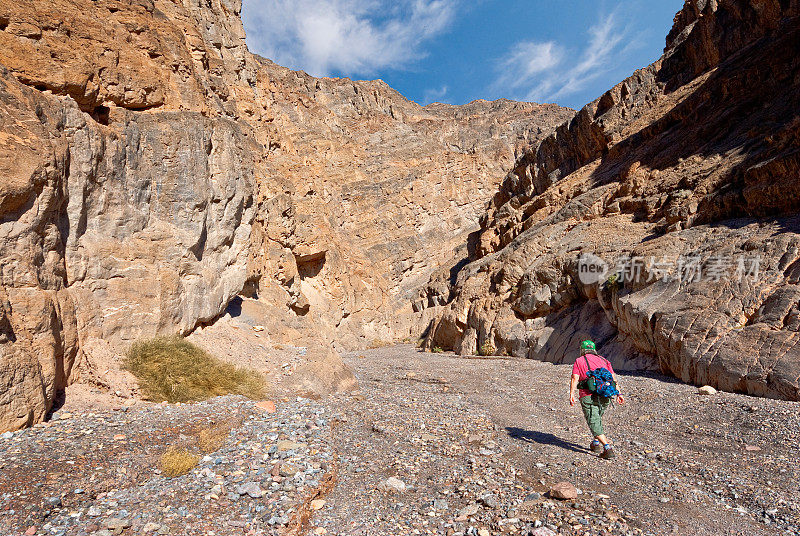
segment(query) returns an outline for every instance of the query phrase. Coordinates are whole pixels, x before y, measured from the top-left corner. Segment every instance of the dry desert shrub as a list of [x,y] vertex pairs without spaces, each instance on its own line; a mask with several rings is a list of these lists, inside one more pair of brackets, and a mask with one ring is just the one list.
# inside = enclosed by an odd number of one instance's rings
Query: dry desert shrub
[[213,424],[207,427],[200,429],[195,435],[197,439],[197,445],[201,452],[208,454],[215,452],[221,448],[224,444],[226,439],[233,428],[237,428],[244,422],[240,417],[232,421],[228,421],[221,423]]
[[479,356],[492,356],[496,355],[497,351],[495,347],[491,343],[487,342],[480,347],[479,352]]
[[123,366],[136,376],[143,394],[152,401],[183,402],[198,401],[226,394],[238,394],[254,399],[259,399],[265,396],[265,381],[261,374],[254,371],[238,367],[215,358],[197,346],[178,336],[172,337],[159,337],[134,343],[128,353]]
[[176,477],[186,474],[194,468],[199,462],[200,457],[185,448],[177,447],[171,447],[161,456],[160,463],[160,467],[163,474],[168,477]]

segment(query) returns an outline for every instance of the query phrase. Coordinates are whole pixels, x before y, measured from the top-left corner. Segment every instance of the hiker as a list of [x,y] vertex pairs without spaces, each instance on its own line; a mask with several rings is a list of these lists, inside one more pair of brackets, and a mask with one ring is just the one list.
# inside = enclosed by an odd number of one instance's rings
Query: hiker
[[[625,404],[624,398],[619,392],[613,368],[608,360],[596,354],[595,342],[586,340],[581,343],[581,355],[576,360],[574,364],[571,378],[569,399],[571,407],[575,405],[575,389],[579,388],[579,400],[585,419],[594,438],[590,446],[591,451],[600,453],[600,457],[604,459],[611,459],[615,455],[611,441],[604,434],[602,418],[611,401],[614,396],[619,404]],[[610,372],[610,381],[599,391],[612,396],[603,396],[597,392],[592,392],[587,381],[589,371],[596,371],[594,375],[599,372],[603,368]]]

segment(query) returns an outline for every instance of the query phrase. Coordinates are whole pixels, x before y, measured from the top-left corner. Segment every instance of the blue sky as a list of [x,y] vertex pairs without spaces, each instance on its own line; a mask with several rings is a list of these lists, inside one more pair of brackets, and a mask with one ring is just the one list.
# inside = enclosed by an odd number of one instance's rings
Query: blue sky
[[493,100],[501,97],[538,102],[552,102],[574,108],[582,107],[634,71],[660,57],[675,13],[681,8],[684,0],[562,0],[512,0],[506,1],[468,0],[244,0],[243,15],[249,49],[286,66],[317,76],[345,76],[355,79],[382,79],[410,99],[425,105],[434,101],[461,104],[480,98]]

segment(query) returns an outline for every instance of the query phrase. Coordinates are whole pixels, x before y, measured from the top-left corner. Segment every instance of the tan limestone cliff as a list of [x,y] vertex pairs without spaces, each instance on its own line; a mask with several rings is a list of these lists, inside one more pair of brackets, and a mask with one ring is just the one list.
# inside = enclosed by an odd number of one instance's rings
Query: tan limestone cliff
[[[269,334],[269,345],[252,340],[230,348],[230,355],[252,350],[266,368],[278,344],[297,349],[291,374],[278,382],[293,392],[317,394],[354,387],[354,380],[332,347],[361,346],[411,335],[419,318],[407,299],[474,229],[484,206],[519,151],[542,138],[573,112],[551,105],[477,101],[467,106],[417,106],[383,83],[314,78],[280,67],[247,51],[237,1],[58,0],[21,3],[0,2],[0,164],[4,168],[0,191],[0,430],[22,427],[42,420],[59,392],[81,374],[114,390],[117,381],[106,375],[133,340],[158,334],[189,333],[213,353],[241,327],[254,324]],[[251,314],[236,317],[230,303],[242,294]]]

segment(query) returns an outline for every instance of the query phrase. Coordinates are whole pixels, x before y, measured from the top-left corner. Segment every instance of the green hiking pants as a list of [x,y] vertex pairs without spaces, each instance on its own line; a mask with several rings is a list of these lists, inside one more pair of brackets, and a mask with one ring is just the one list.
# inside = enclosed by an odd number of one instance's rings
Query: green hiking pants
[[585,418],[591,432],[594,437],[604,434],[602,418],[611,401],[610,399],[597,396],[588,395],[580,398],[580,404]]

